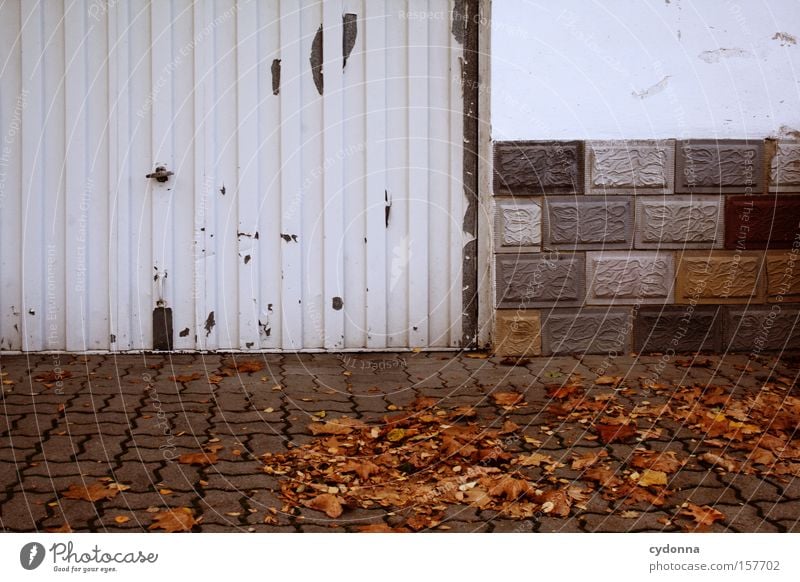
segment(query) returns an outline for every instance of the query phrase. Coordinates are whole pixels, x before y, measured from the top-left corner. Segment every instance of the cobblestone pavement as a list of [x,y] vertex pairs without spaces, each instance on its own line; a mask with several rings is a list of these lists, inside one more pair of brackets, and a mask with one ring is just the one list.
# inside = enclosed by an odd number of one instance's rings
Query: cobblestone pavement
[[[0,528],[6,531],[50,531],[68,524],[74,531],[113,532],[146,531],[154,511],[190,506],[199,520],[193,531],[293,532],[354,531],[358,526],[383,522],[393,525],[402,517],[383,510],[349,510],[336,521],[310,509],[283,515],[276,477],[264,475],[260,455],[312,440],[308,427],[314,413],[325,410],[329,418],[342,414],[377,422],[390,410],[404,407],[418,396],[438,397],[445,406],[475,405],[483,421],[506,413],[485,396],[496,388],[513,388],[523,393],[530,406],[515,412],[513,420],[529,434],[541,436],[550,430],[542,411],[548,399],[543,386],[556,375],[577,372],[590,379],[604,360],[601,356],[541,358],[511,367],[494,358],[483,359],[441,352],[437,353],[373,354],[239,355],[235,358],[262,361],[264,370],[223,376],[223,361],[231,355],[0,356],[4,397],[0,402]],[[526,522],[499,518],[496,513],[456,506],[450,507],[439,530],[455,532],[601,532],[678,531],[668,519],[682,500],[711,505],[725,513],[726,519],[711,526],[710,531],[763,532],[800,531],[800,480],[764,478],[707,470],[693,458],[669,483],[678,492],[668,505],[625,517],[610,503],[595,495],[585,510],[575,510],[569,518],[544,517]],[[677,383],[723,382],[740,390],[756,390],[771,373],[797,379],[799,360],[795,357],[765,359],[743,376],[744,356],[711,356],[712,365],[700,367],[667,366],[661,377]],[[72,484],[92,481],[106,477],[130,487],[112,499],[91,502],[64,498],[61,494]],[[616,358],[604,372],[634,378],[646,375],[660,360],[658,356]],[[575,431],[555,431],[541,446],[549,455],[569,455],[572,447],[602,447],[596,442],[584,442]],[[652,448],[681,451],[690,458],[698,437],[679,428],[646,445]],[[219,461],[209,466],[186,466],[175,461],[179,454],[195,452],[211,439],[220,439]],[[629,456],[634,445],[606,445],[610,456],[622,458]],[[277,508],[276,524],[263,523],[269,508]],[[49,376],[59,367],[69,376],[59,380]]]

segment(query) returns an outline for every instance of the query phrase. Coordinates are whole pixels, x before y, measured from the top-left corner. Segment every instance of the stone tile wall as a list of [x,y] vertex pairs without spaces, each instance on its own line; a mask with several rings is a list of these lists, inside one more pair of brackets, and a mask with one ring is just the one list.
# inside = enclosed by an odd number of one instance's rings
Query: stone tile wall
[[800,347],[800,141],[695,139],[647,141],[496,142],[494,154],[495,271],[496,321],[493,346],[502,355],[648,352],[739,351],[757,353]]

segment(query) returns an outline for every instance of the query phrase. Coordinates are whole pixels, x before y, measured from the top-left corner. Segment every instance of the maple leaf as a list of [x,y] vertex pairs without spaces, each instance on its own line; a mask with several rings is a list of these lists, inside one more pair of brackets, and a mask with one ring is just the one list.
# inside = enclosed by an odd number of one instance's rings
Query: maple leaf
[[51,383],[70,378],[72,377],[72,372],[67,370],[61,370],[60,372],[50,371],[38,374],[34,376],[34,380],[41,382],[47,382]]
[[598,377],[594,380],[594,384],[600,386],[615,386],[623,380],[623,376],[617,376],[603,375]]
[[500,406],[507,407],[513,407],[521,404],[524,398],[522,394],[512,391],[506,392],[496,392],[491,395],[495,403]]
[[226,367],[234,370],[240,373],[252,373],[261,371],[264,367],[262,362],[254,360],[227,360],[224,364]]
[[757,464],[768,465],[772,465],[776,459],[773,453],[765,449],[761,448],[757,448],[751,453],[750,458],[751,462]]
[[591,452],[581,455],[573,457],[571,468],[575,470],[584,469],[590,467],[603,458],[607,457],[608,453],[604,450],[601,450],[596,453]]
[[673,473],[677,471],[685,464],[677,458],[675,452],[669,451],[658,453],[654,451],[636,451],[631,459],[630,464],[633,467],[643,469],[650,469],[667,473]]
[[362,533],[408,533],[409,530],[402,528],[391,528],[388,524],[384,523],[376,523],[374,524],[362,525],[357,527],[358,531]]
[[547,394],[552,398],[559,399],[564,399],[572,395],[572,394],[583,387],[579,384],[566,384],[562,385],[556,384],[548,384],[546,387]]
[[496,484],[489,489],[488,494],[494,497],[504,497],[508,500],[514,501],[525,495],[532,495],[534,491],[533,487],[525,480],[507,476],[501,478]]
[[112,499],[120,492],[120,488],[110,486],[115,484],[108,484],[98,481],[87,486],[83,484],[70,484],[68,490],[62,493],[62,497],[68,499],[89,501],[94,502],[105,499]]
[[338,497],[329,493],[323,493],[306,502],[305,506],[324,513],[329,517],[333,519],[340,517],[344,510]]
[[626,424],[596,424],[595,427],[598,432],[601,441],[605,444],[609,444],[615,442],[625,442],[636,436],[636,422],[631,422]]
[[190,531],[197,522],[194,518],[192,509],[185,507],[170,509],[155,513],[152,518],[153,522],[148,528],[150,530],[161,529],[169,533]]
[[725,520],[725,515],[719,511],[709,506],[699,506],[691,502],[686,502],[682,507],[679,515],[690,517],[694,520],[697,528],[705,528],[712,525],[717,521]]
[[522,466],[533,466],[538,467],[543,464],[550,465],[554,465],[558,464],[551,456],[533,452],[531,455],[518,457],[518,463]]
[[571,499],[567,492],[560,490],[550,490],[537,497],[537,501],[542,502],[542,512],[551,515],[561,517],[566,517],[570,515]]
[[367,460],[360,462],[355,460],[351,460],[341,467],[341,472],[355,472],[362,481],[366,481],[372,475],[380,473],[381,470],[379,466]]
[[364,428],[365,425],[360,421],[346,417],[341,418],[328,421],[323,423],[317,422],[311,423],[308,427],[313,436],[322,435],[343,435],[351,433],[354,428]]
[[200,453],[186,453],[179,456],[178,461],[181,464],[200,466],[204,466],[211,465],[217,462],[218,458],[217,453],[198,452]]
[[584,472],[584,477],[589,480],[597,482],[602,488],[615,488],[622,484],[623,482],[610,468],[601,466],[594,466],[596,467],[591,467]]

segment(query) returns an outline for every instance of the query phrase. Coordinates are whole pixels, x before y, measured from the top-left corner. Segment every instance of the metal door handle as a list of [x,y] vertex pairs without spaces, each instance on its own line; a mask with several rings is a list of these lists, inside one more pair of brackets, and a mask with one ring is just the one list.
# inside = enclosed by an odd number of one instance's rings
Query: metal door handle
[[165,166],[157,166],[153,172],[146,175],[146,178],[154,179],[161,183],[168,181],[170,175],[171,177],[175,173],[167,170]]

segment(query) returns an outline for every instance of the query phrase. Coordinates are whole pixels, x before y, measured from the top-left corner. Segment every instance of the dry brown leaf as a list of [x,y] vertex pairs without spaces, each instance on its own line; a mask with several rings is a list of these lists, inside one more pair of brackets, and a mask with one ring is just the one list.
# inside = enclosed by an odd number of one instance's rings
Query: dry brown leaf
[[60,526],[53,528],[47,528],[44,530],[48,533],[73,533],[73,530],[69,524],[70,523],[65,523]]
[[72,372],[67,370],[62,370],[59,372],[51,371],[40,373],[34,376],[34,380],[41,382],[50,382],[48,383],[57,382],[66,379],[72,378]]
[[114,522],[118,524],[124,524],[130,521],[130,517],[122,515],[117,515],[119,516],[114,517]]
[[105,499],[113,499],[120,491],[120,489],[99,481],[97,481],[87,486],[83,484],[70,484],[68,490],[62,493],[63,498],[76,500],[83,500],[93,502]]
[[375,464],[368,460],[362,461],[350,460],[344,465],[340,469],[343,473],[348,472],[355,472],[362,481],[366,481],[371,476],[381,472],[381,468]]
[[667,473],[673,473],[679,470],[683,466],[684,462],[678,459],[675,452],[671,451],[660,452],[650,451],[636,451],[633,456],[630,462],[630,466],[640,469],[650,469]]
[[262,362],[255,360],[234,360],[226,360],[225,365],[226,367],[234,370],[240,373],[253,373],[261,371],[264,367]]
[[495,403],[500,406],[507,407],[511,407],[520,405],[524,398],[522,394],[512,391],[506,392],[496,392],[491,395]]
[[181,464],[200,466],[204,466],[211,465],[217,462],[218,458],[217,453],[198,452],[200,453],[186,453],[179,456],[178,461]]
[[512,477],[502,477],[488,491],[489,495],[496,497],[505,497],[505,499],[512,501],[516,500],[523,496],[534,494],[534,488],[525,480]]
[[729,458],[723,454],[718,454],[707,452],[698,456],[699,460],[713,467],[720,467],[728,472],[734,472],[738,471],[740,467],[739,463]]
[[533,466],[538,467],[544,464],[548,465],[552,464],[556,464],[556,461],[550,456],[538,453],[533,453],[526,456],[520,456],[518,459],[518,463],[522,466]]
[[618,384],[623,380],[623,376],[617,376],[603,375],[598,377],[594,381],[594,385],[605,386],[614,386]]
[[571,468],[575,470],[585,469],[592,466],[601,459],[607,457],[608,453],[604,450],[601,450],[596,453],[589,452],[578,456],[573,457]]
[[169,533],[190,531],[197,522],[194,518],[192,509],[185,507],[170,509],[153,514],[153,523],[147,528],[150,530],[160,529]]
[[338,497],[332,494],[327,493],[323,493],[306,502],[305,505],[312,509],[323,512],[329,517],[333,519],[340,517],[343,512],[343,509]]
[[601,441],[605,444],[609,444],[615,442],[625,442],[636,436],[636,423],[632,422],[627,424],[596,424],[595,427],[598,432]]
[[357,527],[358,531],[362,533],[397,533],[408,532],[408,530],[401,528],[391,528],[388,524],[384,523],[377,523],[373,524],[363,525]]
[[698,528],[705,528],[712,525],[717,521],[725,520],[725,515],[717,510],[709,506],[700,506],[688,501],[682,507],[680,515],[692,518]]
[[582,385],[573,383],[571,384],[566,384],[562,385],[556,384],[548,384],[546,387],[547,394],[552,398],[559,399],[564,399],[570,396],[578,390],[582,389]]
[[364,424],[360,421],[346,417],[330,420],[324,423],[318,422],[311,423],[308,427],[313,436],[322,435],[342,435],[351,433],[356,428],[363,428]]

